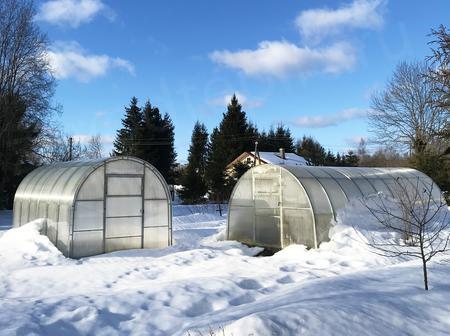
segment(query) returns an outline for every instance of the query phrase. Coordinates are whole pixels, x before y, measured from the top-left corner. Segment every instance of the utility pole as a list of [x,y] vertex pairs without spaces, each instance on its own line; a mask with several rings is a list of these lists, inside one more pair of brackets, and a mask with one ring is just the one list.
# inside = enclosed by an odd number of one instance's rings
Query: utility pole
[[259,141],[255,141],[255,146],[254,153],[255,159],[254,157],[254,162],[253,166],[256,166],[256,160],[258,156],[259,158],[258,148],[257,150],[258,142]]
[[73,153],[73,138],[71,137],[69,137],[69,161],[72,161]]

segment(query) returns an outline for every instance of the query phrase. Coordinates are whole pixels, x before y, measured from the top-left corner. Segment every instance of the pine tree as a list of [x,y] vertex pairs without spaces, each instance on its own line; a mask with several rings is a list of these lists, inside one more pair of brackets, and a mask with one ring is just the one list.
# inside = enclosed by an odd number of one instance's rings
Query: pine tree
[[191,138],[191,144],[189,150],[188,163],[181,178],[181,182],[184,188],[180,192],[180,196],[184,204],[191,204],[202,203],[208,190],[205,180],[206,159],[207,157],[208,133],[205,125],[197,121],[194,127]]
[[211,138],[207,169],[207,177],[212,194],[213,199],[217,201],[222,201],[227,198],[230,194],[235,181],[234,179],[225,178],[224,170],[228,164],[243,152],[252,150],[255,141],[257,137],[257,131],[254,125],[248,123],[246,115],[234,94],[227,108],[227,112],[223,114],[223,118],[218,129],[214,128]]
[[123,127],[117,131],[116,139],[114,141],[113,155],[127,155],[141,157],[141,144],[143,116],[142,110],[138,105],[138,101],[136,97],[132,97],[129,107],[125,107],[125,118],[121,120]]

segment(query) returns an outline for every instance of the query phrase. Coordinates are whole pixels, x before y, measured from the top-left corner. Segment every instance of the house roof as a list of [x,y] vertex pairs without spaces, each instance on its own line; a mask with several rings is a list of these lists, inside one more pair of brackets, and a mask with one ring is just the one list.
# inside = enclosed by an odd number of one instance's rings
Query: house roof
[[[278,165],[302,166],[308,165],[308,161],[302,157],[294,153],[288,153],[290,152],[285,153],[285,159],[282,159],[279,154],[279,152],[258,152],[262,163],[266,163]],[[237,157],[237,158],[227,165],[227,168],[231,168],[233,166],[238,162],[243,160],[246,157],[250,157],[254,160],[256,158],[254,152],[244,152]]]

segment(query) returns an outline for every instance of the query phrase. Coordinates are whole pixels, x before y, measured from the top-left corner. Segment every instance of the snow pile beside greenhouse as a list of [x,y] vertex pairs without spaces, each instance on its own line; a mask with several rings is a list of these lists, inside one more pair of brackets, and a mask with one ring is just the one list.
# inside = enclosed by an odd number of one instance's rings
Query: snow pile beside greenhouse
[[450,278],[450,254],[440,255],[430,265],[430,279],[431,289],[428,293],[423,290],[420,263],[406,258],[387,258],[371,253],[353,228],[363,223],[366,230],[371,224],[366,209],[354,204],[339,214],[331,233],[331,240],[313,251],[294,244],[270,257],[255,257],[261,250],[230,241],[217,241],[225,227],[225,217],[219,217],[214,208],[202,211],[185,208],[174,209],[174,246],[162,249],[121,251],[75,261],[63,258],[44,237],[38,234],[39,227],[36,223],[24,226],[26,234],[22,235],[13,230],[7,231],[0,240],[0,301],[0,335],[20,334],[111,335],[196,335],[223,328],[225,335],[290,335],[295,334],[318,335],[376,335],[397,334],[422,335],[424,325],[428,333],[434,335],[446,335],[450,327],[450,310],[448,278]]

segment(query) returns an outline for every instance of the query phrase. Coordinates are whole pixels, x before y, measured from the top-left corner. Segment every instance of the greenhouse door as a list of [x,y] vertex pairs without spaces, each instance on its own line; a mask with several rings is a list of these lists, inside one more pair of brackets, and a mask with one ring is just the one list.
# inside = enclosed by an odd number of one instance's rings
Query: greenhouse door
[[281,248],[280,221],[280,172],[277,171],[272,172],[266,172],[260,175],[254,174],[253,178],[254,186],[255,216],[255,242],[259,243],[265,246],[276,248]]
[[105,251],[113,251],[124,247],[131,248],[142,248],[143,203],[143,177],[140,175],[107,175],[106,196],[105,237]]

